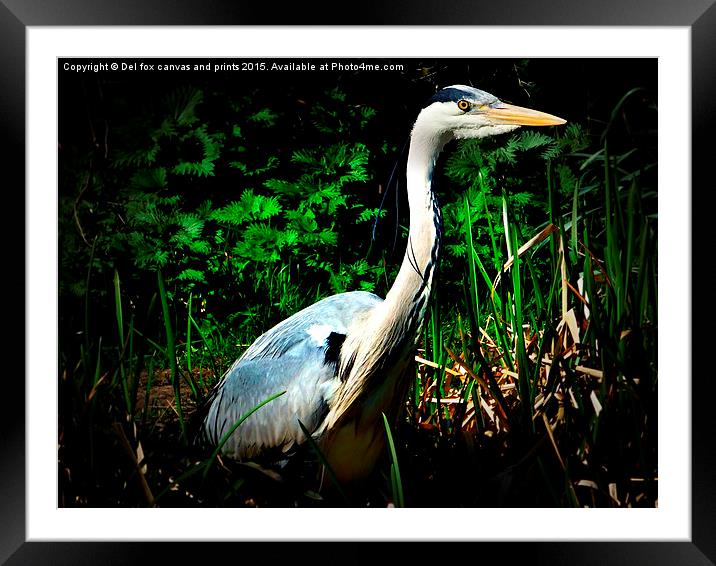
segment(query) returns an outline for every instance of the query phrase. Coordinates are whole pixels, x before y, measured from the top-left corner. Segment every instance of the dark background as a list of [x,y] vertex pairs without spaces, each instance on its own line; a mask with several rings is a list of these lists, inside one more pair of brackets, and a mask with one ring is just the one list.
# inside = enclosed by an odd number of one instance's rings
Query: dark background
[[[147,100],[149,91],[167,91],[186,83],[223,90],[227,94],[255,90],[265,97],[267,106],[291,103],[298,97],[310,104],[312,94],[340,85],[355,100],[378,109],[390,109],[391,122],[383,125],[398,140],[406,139],[413,121],[424,103],[437,89],[454,84],[466,84],[490,92],[506,102],[535,108],[560,115],[569,121],[587,124],[594,121],[605,124],[619,99],[631,88],[643,87],[656,97],[657,59],[608,58],[458,59],[365,59],[300,59],[318,64],[327,61],[374,64],[402,64],[405,71],[157,71],[157,64],[254,62],[258,59],[62,59],[58,63],[59,144],[86,144],[89,140],[87,128],[87,114],[101,109],[96,84],[101,84],[104,91],[115,95],[120,94],[130,101]],[[133,62],[155,64],[155,71],[118,71],[80,72],[62,70],[63,63]],[[289,63],[291,59],[270,59],[265,62]]]

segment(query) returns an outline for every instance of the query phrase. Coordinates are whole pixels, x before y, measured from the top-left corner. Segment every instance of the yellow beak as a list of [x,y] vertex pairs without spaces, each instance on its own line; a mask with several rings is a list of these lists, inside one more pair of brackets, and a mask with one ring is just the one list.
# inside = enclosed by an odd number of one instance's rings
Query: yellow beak
[[494,124],[538,126],[560,125],[566,123],[566,120],[543,112],[499,102],[496,106],[490,106],[483,110],[484,115],[490,118]]

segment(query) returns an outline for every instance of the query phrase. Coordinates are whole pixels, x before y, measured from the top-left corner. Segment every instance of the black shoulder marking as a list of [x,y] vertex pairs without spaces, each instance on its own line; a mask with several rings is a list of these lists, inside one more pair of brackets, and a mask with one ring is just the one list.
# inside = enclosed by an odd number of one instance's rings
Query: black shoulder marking
[[339,358],[342,345],[347,335],[341,333],[331,332],[327,338],[326,341],[325,364],[337,364]]

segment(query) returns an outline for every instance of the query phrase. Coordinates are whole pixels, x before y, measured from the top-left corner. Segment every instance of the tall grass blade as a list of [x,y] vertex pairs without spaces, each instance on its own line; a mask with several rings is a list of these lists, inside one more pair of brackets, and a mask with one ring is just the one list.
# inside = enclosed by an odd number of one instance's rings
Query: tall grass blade
[[[505,326],[499,323],[502,318],[499,313],[503,310],[503,302],[495,292],[495,288],[486,271],[476,251],[473,249],[473,257],[475,264],[478,268],[487,284],[490,290],[489,300],[488,302],[492,316],[493,332],[496,337],[504,355],[504,360],[509,370],[514,371],[514,363],[511,354],[511,349],[509,346],[509,339]],[[475,320],[470,320],[473,325],[473,333],[476,339],[480,332],[479,327],[479,313],[475,313]]]
[[118,344],[119,360],[118,371],[120,378],[120,383],[127,411],[131,414],[132,403],[130,397],[130,393],[127,381],[127,372],[125,367],[124,358],[126,342],[124,331],[124,325],[122,308],[121,287],[118,272],[115,268],[113,281],[115,302],[115,314],[118,331]]
[[616,303],[614,316],[610,317],[610,333],[616,332],[616,326],[621,319],[623,308],[621,301],[620,293],[613,293],[622,284],[620,251],[619,247],[618,212],[615,208],[615,202],[618,198],[613,182],[612,167],[611,163],[612,159],[605,141],[604,146],[605,153],[604,166],[604,182],[605,192],[606,234],[607,245],[605,251],[606,266],[613,290],[606,296]]
[[209,458],[204,465],[204,471],[202,475],[203,479],[205,479],[211,466],[223,448],[223,447],[239,426],[248,418],[265,405],[286,393],[286,391],[282,391],[267,398],[256,405],[251,409],[239,417],[239,418],[222,437]]
[[[648,296],[648,281],[650,277],[650,264],[647,254],[647,246],[649,230],[648,221],[644,219],[641,227],[639,241],[639,253],[635,303],[640,306],[637,318],[640,327],[644,325],[646,317],[648,316],[647,307],[649,303]],[[654,308],[657,308],[656,304],[653,304]],[[656,303],[656,296],[653,301]]]
[[[559,210],[555,200],[556,198],[553,177],[553,171],[551,161],[547,164],[547,203],[549,223],[552,224],[556,224],[559,214]],[[554,271],[558,264],[557,251],[557,244],[554,238],[550,238],[550,249],[552,264],[552,271]]]
[[171,381],[174,391],[176,409],[178,415],[183,438],[187,443],[186,425],[183,413],[180,392],[180,382],[177,367],[174,333],[172,327],[167,296],[163,277],[161,271],[157,269],[157,275],[160,299],[162,309],[166,338],[167,346],[166,353],[170,367],[171,377]]
[[117,270],[115,269],[113,278],[115,302],[115,313],[118,331],[120,350],[122,350],[122,345],[125,340],[124,334],[123,317],[121,301],[121,292],[119,275]]
[[487,195],[489,194],[489,190],[485,187],[482,173],[479,178],[481,193],[482,191],[485,217],[488,224],[488,230],[490,237],[493,253],[492,260],[493,258],[493,266],[495,270],[498,270],[501,263],[498,245],[497,243],[498,239],[495,232],[492,222],[492,217],[488,205],[488,200]]
[[[534,246],[538,246],[540,242],[559,229],[555,225],[548,225],[535,236],[534,236],[517,250],[517,254],[521,257],[527,266],[529,273],[538,316],[542,316],[545,309],[545,303],[539,280],[538,271],[535,266],[532,257],[534,253],[527,253]],[[519,241],[526,239],[518,224],[513,224]],[[509,264],[510,260],[507,261],[505,265]]]
[[238,419],[221,439],[208,459],[193,466],[179,476],[174,483],[168,486],[156,496],[155,503],[172,488],[173,485],[177,484],[202,470],[202,481],[205,480],[212,465],[215,461],[225,444],[238,427],[249,417],[263,406],[286,393],[286,391],[282,391],[267,398],[242,415]]
[[314,451],[330,478],[334,487],[335,487],[341,497],[347,505],[350,505],[350,500],[341,485],[335,473],[327,459],[316,442],[313,438],[310,432],[300,420],[297,421],[304,434],[309,445]]
[[101,373],[101,362],[102,340],[102,336],[100,336],[98,340],[97,357],[95,366],[93,379],[92,386],[94,388],[96,387],[99,381]]
[[571,263],[576,264],[578,256],[578,222],[579,218],[578,213],[578,195],[580,186],[580,182],[577,182],[574,189],[572,205],[570,236],[570,247],[569,247]]
[[[516,355],[518,362],[518,385],[524,421],[523,426],[528,428],[533,434],[535,429],[533,419],[534,396],[530,379],[529,361],[527,355],[524,334],[524,324],[522,300],[523,296],[521,281],[521,261],[519,254],[515,254],[511,269],[514,306],[514,332],[516,336]],[[512,242],[512,249],[517,249],[517,232],[512,226],[508,233]]]
[[513,243],[509,236],[510,230],[510,225],[508,215],[508,206],[506,197],[503,190],[502,201],[502,218],[503,222],[504,232],[506,236],[505,240],[506,248],[507,258],[513,258],[513,249],[516,251],[516,248],[513,248]]
[[384,412],[382,415],[388,441],[391,460],[391,481],[393,485],[393,496],[396,507],[405,508],[402,480],[396,451],[388,420]]
[[208,339],[195,320],[192,315],[188,315],[189,320],[199,335],[205,348],[209,353],[209,359],[213,369],[214,376],[218,377],[220,374],[219,368],[216,364],[216,356],[210,344]]
[[627,208],[626,248],[624,268],[623,267],[624,279],[622,293],[622,300],[625,305],[628,301],[630,288],[631,273],[634,260],[634,256],[636,224],[636,213],[637,187],[636,182],[632,181],[628,195]]
[[615,121],[620,117],[622,108],[628,99],[634,95],[645,90],[643,87],[637,87],[628,91],[619,101],[612,111],[608,124],[601,136],[601,142],[605,142],[611,128]]
[[[468,305],[476,320],[479,320],[479,299],[477,287],[477,274],[475,256],[477,255],[474,247],[469,199],[467,194],[464,195],[465,218],[465,237],[467,248],[467,258],[468,262],[467,267],[468,271],[469,293]],[[474,328],[474,332],[479,333],[479,326]]]
[[186,353],[185,351],[187,370],[190,377],[192,373],[192,364],[191,355],[192,351],[191,340],[191,322],[192,302],[192,298],[193,294],[190,292],[188,300],[187,309],[188,314],[187,317],[186,340]]

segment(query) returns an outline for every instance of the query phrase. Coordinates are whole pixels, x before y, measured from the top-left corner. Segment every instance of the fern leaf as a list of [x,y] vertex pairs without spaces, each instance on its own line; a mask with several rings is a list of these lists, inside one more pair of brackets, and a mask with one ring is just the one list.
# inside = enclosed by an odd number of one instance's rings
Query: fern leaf
[[361,119],[360,124],[361,129],[365,128],[369,122],[377,113],[375,109],[371,107],[363,106],[360,110]]
[[520,148],[515,135],[509,139],[505,145],[495,148],[493,152],[488,156],[488,160],[493,163],[506,162],[504,163],[515,164],[516,162],[516,151]]
[[299,240],[299,235],[297,231],[293,230],[287,230],[283,233],[282,238],[283,244],[290,247],[294,246]]
[[202,240],[192,240],[188,245],[190,251],[195,252],[193,253],[201,254],[205,255],[210,253],[211,249],[209,242]]
[[545,148],[541,155],[542,159],[546,160],[550,160],[556,158],[561,154],[561,150],[558,144],[554,142],[552,142]]
[[248,226],[244,233],[244,240],[248,243],[252,243],[258,245],[264,245],[278,242],[280,233],[275,229],[268,225],[263,223],[256,223]]
[[305,149],[300,150],[295,150],[290,158],[292,162],[301,164],[314,166],[318,164],[318,160],[316,157],[316,152]]
[[376,208],[367,208],[360,212],[357,218],[357,222],[365,222],[370,221],[376,218],[380,218],[384,217],[386,213],[386,209]]
[[213,220],[237,226],[242,224],[249,218],[249,213],[242,202],[238,202],[234,201],[219,209],[214,210],[210,216]]
[[165,118],[160,125],[154,132],[151,139],[157,140],[161,138],[166,137],[171,138],[177,135],[176,123],[168,118]]
[[189,213],[181,213],[178,218],[178,222],[183,232],[185,232],[190,239],[195,239],[200,238],[204,225],[204,221],[195,214]]
[[257,122],[270,127],[275,125],[278,115],[273,112],[268,108],[264,108],[251,115],[247,119],[252,122]]
[[362,280],[359,282],[359,286],[360,290],[371,292],[375,292],[376,287],[375,283],[371,281]]
[[187,268],[177,275],[177,279],[184,281],[206,282],[203,272],[195,269]]
[[301,193],[301,188],[298,183],[277,179],[268,179],[262,184],[267,188],[273,191],[287,195],[295,195]]
[[170,93],[166,99],[166,104],[170,109],[177,124],[185,126],[194,123],[197,119],[195,112],[196,106],[202,102],[203,98],[203,92],[192,86],[182,86]]
[[184,175],[190,175],[199,177],[214,176],[214,163],[205,159],[200,162],[181,162],[174,166],[172,170],[175,174]]
[[124,150],[120,149],[115,152],[112,158],[112,167],[139,167],[151,165],[155,162],[160,148],[157,142],[153,141],[151,145],[144,147],[134,146],[133,148]]
[[278,167],[280,163],[277,157],[271,155],[263,166],[251,168],[245,163],[236,161],[232,161],[228,164],[234,168],[238,169],[247,176],[255,176],[263,174]]
[[517,140],[516,145],[517,148],[523,151],[527,151],[534,148],[548,145],[554,140],[551,137],[540,132],[528,130],[527,131],[523,131]]
[[168,251],[159,249],[156,249],[151,256],[151,263],[152,263],[159,267],[162,267],[166,265],[168,261],[169,255]]
[[517,203],[520,207],[524,207],[524,206],[533,202],[535,198],[530,193],[526,192],[520,192],[516,193],[511,193],[510,198],[512,201]]
[[345,102],[346,98],[346,93],[339,88],[340,87],[335,87],[329,92],[329,96],[334,100],[341,102]]
[[334,246],[337,244],[338,237],[337,233],[329,229],[325,229],[320,232],[319,236],[319,240],[323,245]]
[[129,184],[129,188],[148,189],[162,189],[166,188],[167,179],[166,176],[166,169],[162,167],[146,169],[138,170],[132,177]]
[[276,195],[271,197],[262,197],[260,203],[259,212],[255,215],[259,219],[268,219],[281,213],[282,211],[282,207]]
[[467,244],[463,242],[456,244],[446,244],[447,251],[451,256],[460,258],[465,257],[467,250]]

